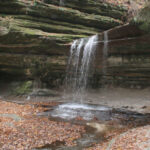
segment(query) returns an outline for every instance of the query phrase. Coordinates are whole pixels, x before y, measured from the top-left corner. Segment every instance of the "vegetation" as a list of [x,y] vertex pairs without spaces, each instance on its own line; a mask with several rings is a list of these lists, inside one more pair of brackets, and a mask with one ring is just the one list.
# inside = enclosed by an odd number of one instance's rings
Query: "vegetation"
[[24,82],[19,85],[18,86],[17,88],[13,90],[13,94],[18,95],[25,95],[29,94],[32,90],[33,83],[31,82],[33,81],[26,81]]
[[135,22],[139,24],[141,29],[147,32],[150,32],[150,2],[148,2],[145,7],[145,8],[141,10],[139,14],[138,13],[137,17],[134,18]]

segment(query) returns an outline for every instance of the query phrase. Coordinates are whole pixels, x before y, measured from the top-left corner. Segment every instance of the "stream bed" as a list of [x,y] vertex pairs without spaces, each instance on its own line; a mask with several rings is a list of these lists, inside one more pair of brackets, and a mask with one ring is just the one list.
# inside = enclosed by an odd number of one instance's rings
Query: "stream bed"
[[102,142],[105,140],[104,135],[101,130],[101,127],[106,126],[110,128],[106,128],[107,132],[111,132],[115,129],[119,130],[123,129],[128,128],[128,129],[149,124],[150,124],[150,114],[144,114],[132,111],[130,111],[125,108],[113,108],[105,106],[89,104],[71,103],[63,103],[54,107],[42,106],[47,108],[44,112],[36,114],[41,117],[45,116],[52,120],[59,122],[69,122],[72,124],[76,124],[85,126],[86,133],[85,131],[84,135],[83,133],[81,138],[75,141],[76,145],[77,146],[71,147],[67,147],[66,148],[65,143],[58,141],[49,145],[45,145],[44,147],[37,148],[32,150],[80,150],[88,148],[94,145],[95,144]]

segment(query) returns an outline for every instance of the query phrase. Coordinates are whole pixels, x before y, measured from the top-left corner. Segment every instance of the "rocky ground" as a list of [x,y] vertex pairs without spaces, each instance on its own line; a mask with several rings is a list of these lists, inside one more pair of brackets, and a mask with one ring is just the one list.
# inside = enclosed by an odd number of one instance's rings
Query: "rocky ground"
[[93,148],[89,148],[88,150],[148,150],[150,147],[150,127],[149,125],[147,126],[135,128],[131,130],[128,130],[128,131],[116,136],[109,141],[105,143],[100,144]]
[[[37,113],[44,112],[42,111],[47,111],[50,107],[58,105],[58,102],[39,102],[19,104],[5,101],[1,100],[0,103],[0,150],[32,150],[43,148],[56,149],[61,146],[66,147],[63,150],[69,146],[70,147],[77,145],[76,140],[81,138],[83,134],[87,132],[87,125],[84,123],[80,124],[58,120],[53,120],[45,116],[37,116]],[[109,128],[104,135],[100,132],[104,131],[100,130],[101,124],[97,123],[98,127],[98,131],[93,128],[89,129],[92,131],[99,142],[96,144],[92,143],[90,148],[86,148],[84,149],[91,150],[147,150],[150,146],[150,135],[149,131],[150,131],[149,121],[145,120],[144,122],[136,121],[140,123],[133,123],[130,119],[130,123],[126,122],[124,127],[116,127],[111,130]],[[80,116],[74,120],[80,122],[84,121]],[[114,122],[109,122],[109,127],[110,125],[117,126]],[[95,122],[97,120],[93,120],[91,124]],[[83,149],[78,147],[77,150]]]

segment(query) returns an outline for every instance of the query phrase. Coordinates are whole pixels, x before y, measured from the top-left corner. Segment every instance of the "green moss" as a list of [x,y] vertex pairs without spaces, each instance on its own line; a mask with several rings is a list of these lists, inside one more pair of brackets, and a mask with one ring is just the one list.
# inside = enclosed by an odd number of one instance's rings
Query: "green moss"
[[77,34],[75,35],[79,34],[92,35],[97,33],[96,31],[81,29],[74,28],[68,27],[64,27],[66,26],[61,25],[61,21],[60,24],[60,25],[53,24],[49,24],[40,22],[30,21],[32,20],[19,19],[15,19],[14,21],[14,25],[15,23],[16,25],[21,27],[21,26],[23,27],[30,28],[34,30],[35,29],[41,30],[45,32],[60,33],[73,34]]
[[150,2],[148,3],[147,4],[144,9],[142,9],[136,17],[133,17],[135,18],[131,21],[131,25],[132,23],[138,25],[140,29],[146,32],[149,32],[150,34]]
[[[13,76],[15,80],[17,79],[34,80],[35,78],[39,78],[47,83],[52,86],[56,85],[59,79],[65,78],[64,77],[66,65],[67,55],[69,53],[70,43],[75,39],[81,38],[101,32],[102,30],[111,28],[118,25],[122,24],[118,16],[123,12],[120,8],[106,4],[99,3],[99,0],[82,0],[84,1],[76,0],[66,0],[67,4],[72,4],[65,7],[58,7],[59,0],[52,0],[48,2],[57,2],[57,4],[49,5],[40,0],[36,0],[36,3],[33,3],[33,0],[11,0],[3,1],[5,0],[0,0],[0,10],[1,14],[0,21],[1,30],[2,30],[0,38],[0,73],[6,74],[11,77]],[[20,94],[28,93],[30,90],[30,84],[26,83],[21,83],[16,89],[15,93]],[[114,16],[118,19],[116,19],[110,16]],[[85,7],[81,7],[86,3]]]
[[60,21],[62,22],[53,20],[46,18],[38,17],[34,16],[34,17],[26,15],[14,15],[12,16],[16,19],[21,19],[34,21],[43,23],[47,23],[55,26],[56,25],[60,25],[66,27],[68,27],[74,29],[79,29],[91,31],[96,31],[94,32],[100,31],[94,28],[85,26],[78,24],[74,24],[66,22]]
[[[32,5],[30,2],[26,2],[17,0],[10,2],[3,2],[5,3],[0,2],[3,4],[2,8],[0,8],[0,11],[1,13],[22,15],[27,15],[51,19],[52,20],[61,22],[61,21],[70,23],[71,24],[80,24],[89,27],[91,27],[99,29],[106,29],[122,24],[122,21],[115,19],[112,18],[114,17],[108,17],[108,15],[107,15],[109,11],[107,11],[106,16],[101,15],[93,12],[91,14],[82,12],[76,9],[72,9],[65,7],[60,7],[53,5],[43,3],[38,1],[37,3],[36,1],[36,5]],[[80,34],[84,32],[85,34],[93,34],[94,32],[92,33],[92,30],[87,30],[83,31],[77,28],[76,29],[72,29],[68,27],[68,29],[64,27],[62,29],[59,24],[59,27],[58,25],[52,28],[52,24],[51,27],[49,24],[49,31],[50,29],[50,28],[57,32],[61,28],[63,33],[63,31],[70,33],[73,32],[73,33],[77,32],[77,34]],[[41,26],[41,24],[37,24],[36,26],[42,28],[44,27],[45,30],[48,30],[48,25]],[[26,26],[29,26],[27,25],[29,24],[25,23]],[[80,5],[76,7],[81,7]],[[94,10],[96,11],[95,7]],[[33,25],[32,23],[31,26]]]
[[[52,45],[58,46],[56,45],[65,44],[71,42],[75,39],[80,38],[87,37],[89,34],[92,35],[96,33],[95,31],[88,31],[81,29],[74,29],[67,27],[60,26],[54,25],[49,25],[45,23],[41,23],[28,20],[22,20],[11,19],[8,23],[7,19],[2,19],[4,20],[0,21],[0,26],[2,25],[3,29],[6,24],[7,24],[7,31],[8,31],[6,36],[0,37],[1,43],[5,44],[22,44],[22,48],[29,47],[29,45],[33,45],[29,48],[33,49],[35,47],[37,50],[38,48],[37,47],[41,45],[43,47],[45,43],[45,47],[47,50],[48,46],[48,41],[47,43],[44,39],[48,38],[49,42],[50,45],[51,43],[51,47],[55,47]],[[8,47],[6,46],[7,50],[9,47],[8,45]],[[1,52],[3,50],[1,49],[0,49]],[[39,37],[43,37],[43,39],[41,38]],[[21,49],[20,45],[19,48],[20,49]],[[67,32],[69,33],[64,33]],[[12,48],[13,49],[14,45]],[[17,45],[16,46],[17,49]]]
[[32,81],[26,81],[22,83],[18,85],[18,87],[12,92],[16,95],[23,95],[28,94],[32,91],[32,87],[33,85]]
[[53,19],[51,20],[65,21],[71,23],[79,24],[97,28],[106,29],[122,24],[122,22],[120,21],[109,17],[103,16],[98,15],[90,14],[83,13],[77,10],[66,8],[60,9],[62,8],[52,5],[48,5],[40,3],[38,3],[38,5],[29,10],[28,13],[30,15],[38,16]]
[[140,29],[146,31],[150,33],[150,22],[144,22],[141,26],[140,24]]
[[27,7],[26,3],[22,2],[24,1],[21,2],[20,0],[4,1],[0,0],[0,11],[1,13],[12,14],[24,14],[27,12],[27,8],[26,5]]
[[[125,15],[127,13],[127,9],[122,6],[116,6],[105,2],[105,3],[102,2],[98,0],[84,0],[80,1],[76,0],[65,0],[65,7],[71,8],[82,11],[83,12],[91,14],[95,14],[105,16],[107,16],[118,19],[122,19]],[[59,0],[52,1],[46,0],[43,1],[50,4],[58,5],[59,7]],[[84,6],[84,7],[81,6],[85,5]]]

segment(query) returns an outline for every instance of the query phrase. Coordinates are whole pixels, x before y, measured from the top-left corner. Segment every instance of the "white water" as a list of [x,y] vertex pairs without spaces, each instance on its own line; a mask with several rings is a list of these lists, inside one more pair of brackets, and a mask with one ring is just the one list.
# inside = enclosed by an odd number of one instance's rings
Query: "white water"
[[[98,40],[98,35],[96,35],[89,38],[90,39],[83,38],[79,40],[75,40],[71,46],[70,52],[70,56],[68,62],[67,70],[66,83],[67,88],[71,90],[70,91],[72,94],[72,98],[71,96],[70,100],[72,103],[63,104],[58,106],[51,114],[54,117],[59,117],[65,119],[73,119],[79,116],[86,120],[90,120],[94,118],[96,112],[98,111],[102,111],[101,115],[105,114],[106,111],[110,110],[110,108],[103,106],[95,106],[93,105],[83,104],[83,99],[85,103],[88,98],[87,99],[86,93],[86,89],[88,85],[88,80],[90,76],[91,78],[93,73],[92,73],[94,66],[95,51],[96,51]],[[103,68],[102,72],[104,77],[106,75],[107,67],[108,46],[108,33],[104,31],[104,36],[103,59]],[[103,80],[105,81],[105,77]]]
[[89,72],[91,76],[92,74],[91,70],[94,59],[95,52],[98,39],[98,35],[96,35],[89,38],[90,39],[83,38],[79,40],[75,40],[72,45],[70,51],[70,56],[69,58],[67,71],[66,84],[67,88],[71,89],[72,95],[72,100],[82,102],[82,101],[85,97],[85,89],[87,88],[88,82]]
[[59,6],[64,6],[65,4],[64,0],[60,0],[59,2]]
[[96,113],[95,115],[96,112],[101,112],[102,114],[106,114],[107,112],[111,110],[111,108],[103,106],[98,106],[85,104],[71,103],[66,103],[68,104],[64,104],[60,105],[55,109],[51,112],[51,115],[54,117],[59,117],[65,119],[69,119],[67,120],[73,119],[80,116],[81,117],[85,120],[91,120],[95,117]]
[[76,109],[91,110],[96,110],[105,111],[109,110],[109,108],[104,106],[96,106],[92,105],[94,106],[86,104],[71,103],[68,103],[66,104],[59,105],[59,108],[65,109],[69,109],[67,108],[72,109]]

